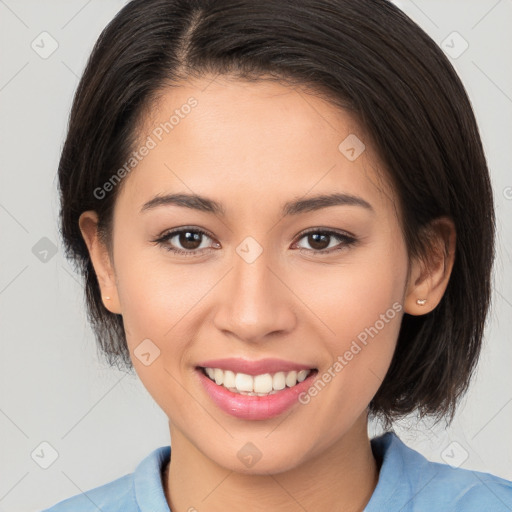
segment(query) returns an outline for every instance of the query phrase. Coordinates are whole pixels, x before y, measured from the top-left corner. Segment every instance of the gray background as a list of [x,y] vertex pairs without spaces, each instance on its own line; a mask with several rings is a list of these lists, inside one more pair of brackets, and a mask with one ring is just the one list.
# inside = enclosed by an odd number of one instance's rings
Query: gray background
[[[155,448],[169,443],[167,419],[138,380],[99,363],[93,336],[85,318],[82,286],[63,255],[57,227],[58,202],[55,176],[72,97],[87,58],[101,30],[125,2],[120,0],[0,0],[0,34],[2,53],[0,73],[0,124],[1,158],[0,215],[1,236],[0,291],[1,345],[0,371],[0,511],[37,511],[62,499],[110,481],[134,470],[137,463]],[[396,427],[403,440],[432,460],[489,472],[512,480],[512,388],[510,331],[512,327],[512,229],[512,179],[509,153],[512,139],[511,0],[474,0],[470,1],[396,0],[397,4],[424,28],[439,45],[452,53],[451,59],[466,86],[478,120],[492,175],[498,218],[498,254],[496,268],[494,301],[486,336],[486,342],[477,375],[449,430],[408,419]],[[370,426],[371,434],[379,432],[378,427]],[[466,51],[454,57],[464,49],[464,39],[469,45]]]

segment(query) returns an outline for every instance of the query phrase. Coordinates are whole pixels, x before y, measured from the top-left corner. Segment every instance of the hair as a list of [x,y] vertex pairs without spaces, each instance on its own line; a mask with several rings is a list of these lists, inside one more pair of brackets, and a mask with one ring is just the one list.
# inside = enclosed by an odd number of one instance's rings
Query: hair
[[480,352],[490,299],[495,227],[492,188],[476,121],[465,89],[452,66],[435,42],[397,7],[384,0],[133,0],[120,10],[97,40],[75,94],[58,171],[61,204],[60,225],[66,253],[84,278],[87,313],[102,354],[109,364],[133,370],[121,316],[108,311],[102,303],[98,281],[77,220],[83,211],[96,210],[102,238],[111,249],[112,213],[120,185],[100,200],[94,193],[125,163],[137,140],[137,129],[165,88],[194,77],[223,75],[245,80],[273,79],[281,83],[304,86],[353,115],[373,145],[398,198],[402,230],[409,258],[426,258],[430,246],[429,223],[442,216],[452,219],[457,233],[454,265],[444,296],[434,310],[422,317],[404,314],[393,358],[386,377],[369,405],[369,412],[389,422],[412,412],[452,420],[458,400],[466,392]]

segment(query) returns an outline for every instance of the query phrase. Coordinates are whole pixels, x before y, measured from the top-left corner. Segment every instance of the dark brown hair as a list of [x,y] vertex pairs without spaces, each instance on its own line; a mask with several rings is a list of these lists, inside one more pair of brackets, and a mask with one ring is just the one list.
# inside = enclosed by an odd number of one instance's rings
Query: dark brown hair
[[86,306],[100,349],[110,364],[132,369],[121,315],[111,314],[103,305],[96,276],[77,222],[81,212],[95,209],[106,244],[110,243],[113,208],[120,186],[100,200],[94,192],[121,167],[134,147],[138,127],[161,90],[180,80],[212,74],[232,75],[241,79],[257,80],[266,75],[284,83],[304,85],[353,114],[370,138],[395,189],[409,257],[424,257],[428,248],[427,225],[442,215],[453,219],[457,234],[455,261],[448,287],[439,305],[429,314],[415,317],[405,314],[391,366],[370,407],[370,412],[389,420],[414,411],[452,419],[457,401],[466,390],[479,355],[490,298],[495,224],[491,185],[477,125],[465,89],[449,61],[430,37],[394,5],[384,0],[132,0],[116,15],[99,37],[77,89],[69,121],[69,128],[58,170],[61,199],[61,229],[67,256],[73,260],[85,280]]

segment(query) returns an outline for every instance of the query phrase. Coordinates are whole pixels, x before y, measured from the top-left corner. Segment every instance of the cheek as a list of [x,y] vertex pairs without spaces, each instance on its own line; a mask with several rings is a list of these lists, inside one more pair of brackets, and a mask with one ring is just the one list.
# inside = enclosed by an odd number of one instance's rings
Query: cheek
[[[301,278],[293,281],[298,284],[294,287],[298,296],[303,297],[310,310],[323,324],[333,350],[342,351],[347,343],[376,324],[380,331],[391,331],[387,327],[395,323],[397,305],[393,310],[393,304],[400,304],[403,298],[406,275],[406,259],[402,251],[386,252],[369,249],[345,260],[342,264],[336,266],[332,265],[310,271],[301,268]],[[381,315],[384,315],[386,330],[382,328]]]
[[309,288],[308,305],[328,329],[322,329],[326,334],[324,341],[330,360],[321,371],[325,372],[325,381],[334,382],[329,387],[333,393],[331,397],[338,410],[348,414],[348,407],[354,415],[369,402],[378,389],[388,369],[394,352],[403,314],[402,304],[407,268],[407,256],[404,247],[397,243],[394,249],[389,245],[379,250],[374,246],[366,251],[361,251],[353,258],[347,258],[342,266],[327,268],[309,280],[309,287],[303,286],[298,295],[307,293]]
[[166,260],[164,252],[154,248],[144,249],[137,254],[132,251],[129,257],[123,256],[123,251],[120,247],[116,268],[118,279],[118,290],[129,347],[131,354],[143,340],[150,338],[161,350],[160,358],[167,365],[176,366],[186,355],[188,340],[192,340],[194,336],[193,328],[198,326],[194,319],[199,312],[201,300],[212,290],[218,280],[219,272],[206,269],[200,265],[184,264],[180,266],[171,264]]
[[194,320],[199,301],[213,286],[215,276],[202,278],[197,272],[197,267],[184,265],[180,268],[170,265],[160,256],[159,261],[143,250],[137,255],[132,251],[130,257],[122,257],[122,249],[119,249],[119,261],[115,261],[118,280],[118,292],[122,309],[127,342],[134,368],[143,384],[155,401],[169,417],[175,417],[190,405],[190,396],[183,391],[183,376],[178,370],[187,358],[188,350],[194,339],[194,327],[198,324]]

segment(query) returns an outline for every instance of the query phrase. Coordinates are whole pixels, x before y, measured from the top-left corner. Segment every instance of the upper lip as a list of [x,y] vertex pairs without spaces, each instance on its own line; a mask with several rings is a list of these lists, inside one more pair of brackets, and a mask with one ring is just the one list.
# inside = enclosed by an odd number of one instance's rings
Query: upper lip
[[253,361],[240,358],[225,358],[205,361],[198,364],[199,367],[208,368],[218,368],[224,370],[229,370],[235,373],[242,373],[250,375],[259,375],[269,373],[296,371],[314,369],[311,365],[303,364],[279,359],[271,358],[262,359]]

